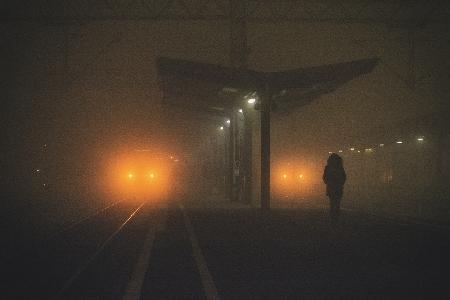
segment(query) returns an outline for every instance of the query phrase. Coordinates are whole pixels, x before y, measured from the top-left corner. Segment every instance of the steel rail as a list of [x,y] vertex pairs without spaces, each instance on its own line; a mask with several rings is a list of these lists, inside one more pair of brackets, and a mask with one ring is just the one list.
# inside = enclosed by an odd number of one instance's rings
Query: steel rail
[[147,202],[143,202],[137,209],[133,211],[129,217],[106,239],[103,243],[89,258],[85,263],[81,265],[65,283],[62,287],[56,294],[54,298],[57,299],[61,299],[64,294],[79,277],[91,264],[108,245],[119,233],[125,226],[136,214],[145,204]]
[[53,234],[52,234],[46,239],[46,242],[50,241],[63,234],[75,228],[85,222],[99,215],[112,208],[118,204],[124,201],[125,200],[119,200],[103,208],[98,209],[98,210],[93,213],[82,218],[72,223]]

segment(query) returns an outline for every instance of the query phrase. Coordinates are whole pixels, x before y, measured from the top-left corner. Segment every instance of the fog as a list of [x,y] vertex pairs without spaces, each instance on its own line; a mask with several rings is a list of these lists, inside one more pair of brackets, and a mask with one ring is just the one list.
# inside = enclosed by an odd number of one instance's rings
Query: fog
[[449,294],[450,246],[450,67],[450,1],[347,1],[176,0],[120,0],[46,1],[3,0],[0,5],[0,224],[2,231],[2,299],[165,299],[406,298],[443,298]]
[[[2,188],[11,195],[21,194],[20,200],[12,196],[5,204],[23,206],[45,202],[56,211],[63,205],[59,222],[67,222],[65,214],[76,220],[78,207],[84,207],[86,211],[109,202],[104,195],[103,175],[108,172],[105,161],[124,150],[148,149],[182,157],[191,175],[180,176],[192,180],[176,184],[204,193],[226,193],[226,140],[219,140],[217,129],[225,120],[185,109],[181,103],[174,104],[165,101],[155,63],[159,56],[179,58],[225,66],[229,64],[229,47],[228,24],[224,21],[174,21],[167,20],[150,23],[135,21],[110,22],[102,21],[61,26],[23,21],[1,23],[2,44],[1,61],[3,66],[1,111],[2,145]],[[328,153],[341,151],[349,175],[347,205],[387,213],[397,213],[429,218],[448,218],[438,214],[447,204],[449,136],[448,117],[448,40],[446,24],[430,25],[414,31],[415,50],[413,72],[408,56],[411,41],[408,30],[376,24],[324,24],[307,23],[300,26],[291,21],[276,23],[247,22],[248,67],[256,70],[275,71],[334,63],[372,57],[381,57],[381,62],[371,73],[358,77],[331,93],[324,94],[305,106],[294,108],[287,113],[272,112],[272,175],[274,203],[286,196],[278,193],[276,184],[283,165],[303,169],[309,183],[307,190],[289,192],[290,202],[305,198],[324,199],[324,187],[320,179]],[[257,207],[259,203],[259,112],[249,107],[253,120],[252,155],[253,181],[251,198],[243,201]],[[401,199],[380,205],[379,197]],[[205,158],[210,160],[210,167],[204,167]],[[417,82],[411,83],[411,73]],[[402,145],[395,144],[399,140],[405,141]]]

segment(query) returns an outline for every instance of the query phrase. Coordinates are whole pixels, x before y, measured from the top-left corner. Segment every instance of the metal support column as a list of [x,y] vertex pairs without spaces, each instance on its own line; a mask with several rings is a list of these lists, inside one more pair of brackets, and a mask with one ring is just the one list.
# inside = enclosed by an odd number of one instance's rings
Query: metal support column
[[247,38],[247,26],[246,22],[247,6],[247,1],[237,0],[230,0],[229,4],[230,20],[230,62],[232,67],[245,69],[247,67],[249,50],[248,51]]
[[261,109],[261,210],[270,210],[270,114],[272,93],[269,86],[266,84],[262,93],[260,93]]
[[408,32],[409,51],[408,60],[408,67],[407,82],[410,88],[413,90],[416,88],[416,72],[415,68],[416,60],[416,48],[415,37],[415,33],[414,29],[410,29]]
[[235,201],[234,182],[234,175],[235,153],[235,125],[233,113],[231,113],[230,116],[230,122],[228,130],[229,134],[228,147],[229,151],[228,156],[228,178],[229,182],[228,189],[228,196],[230,200],[231,201]]
[[243,195],[245,203],[250,203],[252,196],[252,159],[253,129],[253,124],[250,113],[246,110],[244,110],[244,140],[242,160],[243,166],[244,178],[243,191],[244,195]]
[[[229,5],[230,45],[230,65],[236,69],[246,69],[248,61],[248,56],[249,52],[247,42],[247,26],[246,22],[247,8],[247,1],[237,0],[230,0]],[[240,198],[244,198],[247,194],[246,188],[251,185],[251,181],[248,181],[251,177],[246,177],[247,181],[246,181],[244,191],[239,189],[238,187],[240,183],[235,181],[240,179],[234,176],[234,171],[231,172],[232,185],[231,200],[237,200]],[[231,121],[232,125],[236,126],[233,134],[233,138],[236,139],[238,130],[235,120],[235,116],[233,116]],[[234,170],[234,164],[238,158],[242,164],[242,158],[235,155],[234,154],[232,164],[233,162],[232,169]],[[246,169],[248,175],[252,170]],[[236,151],[236,144],[233,144],[234,148],[232,148]],[[238,193],[242,193],[243,191],[244,195],[238,195]],[[234,115],[236,112],[234,111],[230,114]]]
[[227,197],[228,196],[229,186],[229,178],[228,174],[229,158],[229,150],[230,152],[229,145],[229,141],[228,143],[229,136],[228,131],[224,126],[223,135],[223,155],[222,160],[223,158],[222,170],[222,174],[224,189],[224,193]]
[[62,46],[63,54],[62,77],[61,77],[63,80],[62,84],[63,94],[67,93],[67,90],[70,83],[70,61],[69,63],[70,57],[70,33],[70,25],[65,25],[62,27],[63,33],[63,48]]

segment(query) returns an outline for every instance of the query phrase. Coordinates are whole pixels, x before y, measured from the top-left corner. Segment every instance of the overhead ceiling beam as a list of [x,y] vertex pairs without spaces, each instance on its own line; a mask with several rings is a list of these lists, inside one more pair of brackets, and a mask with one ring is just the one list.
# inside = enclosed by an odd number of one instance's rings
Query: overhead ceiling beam
[[[231,21],[235,16],[230,11],[230,2],[235,0],[195,1],[179,0],[175,1],[167,0],[156,1],[147,0],[135,1],[107,0],[52,1],[44,0],[29,1],[23,0],[3,0],[0,9],[0,22],[36,22],[54,25],[81,24],[86,23],[112,21],[116,22],[141,21],[153,22],[163,20],[186,21]],[[448,11],[449,7],[446,1],[433,1],[432,10],[428,1],[403,2],[385,3],[378,1],[350,1],[343,3],[337,1],[319,2],[310,0],[296,1],[264,1],[249,0],[237,2],[245,2],[247,7],[242,17],[247,22],[291,22],[314,23],[357,24],[384,24],[389,26],[404,27],[417,26],[432,23],[448,23],[448,14],[442,13]],[[413,5],[418,8],[413,11],[409,8]],[[403,15],[396,14],[401,8]]]

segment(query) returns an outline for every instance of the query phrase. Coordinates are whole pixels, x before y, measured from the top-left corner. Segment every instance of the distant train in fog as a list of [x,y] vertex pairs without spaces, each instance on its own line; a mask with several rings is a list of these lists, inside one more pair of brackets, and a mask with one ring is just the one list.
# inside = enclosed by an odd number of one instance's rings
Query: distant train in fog
[[112,156],[108,165],[108,187],[110,191],[120,198],[141,200],[158,201],[166,198],[173,192],[177,181],[174,177],[174,171],[180,160],[171,155],[152,152],[148,150],[133,150],[117,153]]
[[297,158],[289,157],[276,160],[272,163],[273,167],[273,171],[271,175],[271,183],[272,187],[271,192],[275,201],[292,200],[294,201],[303,199],[306,197],[310,197],[316,192],[320,177],[320,172],[314,162],[306,157],[303,157],[301,161]]

